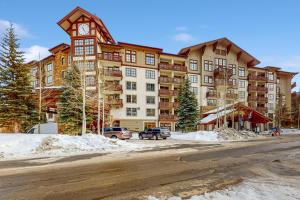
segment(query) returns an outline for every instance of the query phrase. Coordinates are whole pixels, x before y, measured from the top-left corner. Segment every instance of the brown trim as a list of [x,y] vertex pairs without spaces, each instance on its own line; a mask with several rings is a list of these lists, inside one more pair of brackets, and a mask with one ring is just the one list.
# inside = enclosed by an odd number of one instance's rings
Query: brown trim
[[161,48],[157,48],[148,46],[141,45],[128,43],[122,42],[118,42],[118,45],[122,47],[132,47],[140,49],[144,49],[151,50],[159,52],[162,52],[162,49]]
[[158,67],[155,66],[155,68],[145,66],[135,65],[123,63],[122,67],[128,67],[126,66],[131,67],[136,67],[150,69],[154,70],[158,70]]
[[184,55],[173,54],[171,53],[162,52],[159,54],[163,55],[172,56],[183,58],[186,58],[188,56]]

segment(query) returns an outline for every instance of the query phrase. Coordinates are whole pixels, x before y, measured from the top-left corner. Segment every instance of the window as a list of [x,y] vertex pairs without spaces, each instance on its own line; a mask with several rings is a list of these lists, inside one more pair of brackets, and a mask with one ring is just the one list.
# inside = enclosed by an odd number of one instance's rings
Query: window
[[155,71],[153,70],[146,70],[145,73],[146,78],[149,79],[155,79]]
[[155,96],[146,96],[146,104],[155,104]]
[[155,65],[155,55],[154,54],[146,53],[145,56],[145,61],[147,65]]
[[191,92],[193,92],[196,96],[198,93],[198,88],[196,87],[191,87]]
[[236,65],[234,64],[229,64],[228,66],[230,67],[228,68],[232,70],[232,74],[235,75],[236,75]]
[[274,111],[274,104],[272,103],[268,103],[267,106],[268,106],[268,110],[272,111],[273,109]]
[[190,65],[190,70],[197,71],[198,69],[198,61],[196,60],[190,59],[190,63],[189,67]]
[[216,68],[221,67],[226,67],[227,65],[227,60],[222,58],[215,58],[215,64]]
[[189,78],[190,82],[193,83],[198,83],[198,76],[196,75],[190,75]]
[[274,99],[274,95],[272,94],[268,94],[268,100],[269,100],[273,101]]
[[215,99],[207,99],[207,105],[210,106],[216,106],[217,104],[217,100]]
[[85,54],[88,55],[94,54],[94,46],[86,46],[85,49]]
[[245,77],[245,68],[243,67],[239,67],[238,75],[241,77]]
[[47,70],[48,72],[52,71],[53,67],[52,63],[48,63],[50,64],[47,64]]
[[129,103],[137,103],[137,96],[135,95],[126,95],[126,102]]
[[239,80],[239,88],[245,88],[245,81],[243,80]]
[[126,83],[126,89],[129,90],[136,90],[136,82],[132,82],[128,81]]
[[74,51],[75,55],[83,55],[83,47],[75,47],[75,53]]
[[245,92],[243,91],[239,91],[239,99],[244,99],[245,97]]
[[136,51],[128,50],[127,50],[125,52],[125,61],[128,62],[132,63],[136,63]]
[[273,72],[268,72],[268,79],[272,81],[274,80],[274,76]]
[[213,71],[213,62],[212,61],[204,60],[204,71]]
[[91,61],[87,61],[89,62],[86,62],[86,70],[91,71],[93,71],[95,66],[95,62]]
[[146,111],[146,116],[155,116],[155,109],[151,109],[147,108]]
[[37,67],[33,67],[35,68],[32,68],[32,76],[35,77],[39,74],[36,73],[38,72]]
[[151,83],[146,83],[146,91],[155,91],[155,84]]
[[132,68],[126,68],[125,71],[127,77],[136,77],[136,69]]
[[268,90],[270,91],[274,91],[274,84],[268,84]]
[[75,46],[83,46],[83,40],[75,40],[74,43]]
[[48,76],[47,77],[47,84],[51,84],[53,80],[53,79],[52,75]]
[[64,65],[65,58],[63,56],[61,59],[61,65]]
[[93,45],[94,43],[94,39],[85,39],[85,45]]
[[214,77],[210,76],[205,75],[204,78],[204,83],[208,83],[212,84],[213,82],[213,78]]
[[232,79],[232,83],[234,87],[235,85],[236,87],[237,81],[236,79]]
[[137,116],[137,108],[126,108],[126,115],[129,116]]
[[94,76],[86,76],[86,86],[94,86],[95,84],[95,80]]

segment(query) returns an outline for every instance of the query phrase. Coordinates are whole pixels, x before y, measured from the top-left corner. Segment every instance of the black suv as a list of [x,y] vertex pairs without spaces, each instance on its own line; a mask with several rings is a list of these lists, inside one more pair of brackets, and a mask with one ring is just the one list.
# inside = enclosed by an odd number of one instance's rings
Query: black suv
[[158,140],[159,138],[166,139],[166,138],[171,136],[169,129],[165,128],[154,128],[152,129],[146,129],[145,131],[139,132],[139,139],[141,139],[141,140],[145,138]]

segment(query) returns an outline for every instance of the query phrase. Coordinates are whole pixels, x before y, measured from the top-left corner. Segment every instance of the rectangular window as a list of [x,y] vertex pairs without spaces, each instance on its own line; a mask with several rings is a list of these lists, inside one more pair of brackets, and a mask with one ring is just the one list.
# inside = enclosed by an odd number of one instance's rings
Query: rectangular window
[[155,71],[153,70],[146,70],[145,73],[145,77],[148,79],[155,79]]
[[193,92],[196,96],[198,93],[198,88],[196,87],[191,87],[191,92]]
[[129,116],[137,116],[137,108],[126,108],[126,115]]
[[268,79],[272,81],[274,80],[274,73],[272,72],[268,72]]
[[47,84],[51,84],[53,80],[53,79],[52,75],[48,76],[47,77]]
[[95,70],[95,62],[91,61],[87,61],[89,62],[86,62],[86,69],[87,71],[91,71]]
[[192,83],[198,83],[198,76],[196,75],[189,75],[189,81]]
[[125,61],[128,62],[132,63],[136,63],[136,51],[128,50],[127,50],[125,52]]
[[155,55],[150,53],[146,53],[145,56],[145,63],[148,65],[155,65]]
[[235,75],[236,75],[236,65],[234,64],[229,64],[228,66],[230,67],[228,68],[232,70],[232,74]]
[[212,61],[204,60],[204,71],[213,71],[213,62]]
[[268,90],[270,91],[274,91],[274,84],[268,84]]
[[190,70],[195,71],[199,70],[198,69],[198,61],[196,60],[190,59],[190,66],[189,64]]
[[245,92],[243,91],[239,91],[238,95],[239,93],[239,99],[245,99]]
[[274,104],[272,103],[268,103],[267,106],[268,106],[268,110],[273,111],[274,109]]
[[85,45],[93,45],[94,43],[94,39],[85,39]]
[[94,76],[86,76],[86,86],[95,86],[95,80]]
[[151,83],[146,83],[146,91],[151,91],[151,92],[155,91],[155,84]]
[[33,67],[35,68],[32,68],[32,76],[35,77],[39,74],[36,73],[38,72],[37,67]]
[[136,90],[137,86],[136,88],[136,82],[132,82],[128,81],[126,83],[126,89],[129,90]]
[[245,88],[245,81],[243,80],[239,80],[239,88]]
[[241,77],[245,77],[245,68],[243,67],[239,67],[238,75]]
[[83,50],[84,52],[83,47],[75,47],[75,53],[74,51],[75,55],[83,55]]
[[136,69],[132,68],[126,68],[125,71],[126,76],[129,77],[136,77]]
[[126,95],[126,102],[129,103],[137,103],[137,95]]
[[146,111],[146,116],[155,116],[155,109],[151,109],[147,108]]
[[83,40],[74,40],[74,45],[77,46],[83,46]]
[[54,64],[50,63],[48,64],[47,65],[47,71],[49,72],[53,70],[53,65]]
[[94,54],[94,46],[86,46],[85,49],[85,54],[88,55]]
[[204,83],[208,83],[212,84],[213,82],[213,78],[214,77],[210,76],[205,75],[204,78]]
[[273,101],[274,99],[274,95],[272,94],[268,94],[268,100]]
[[221,67],[226,67],[227,65],[227,60],[222,58],[215,58],[215,64],[216,68]]
[[217,100],[215,99],[207,99],[207,105],[210,106],[216,106],[217,104]]
[[155,96],[146,96],[146,104],[155,104]]

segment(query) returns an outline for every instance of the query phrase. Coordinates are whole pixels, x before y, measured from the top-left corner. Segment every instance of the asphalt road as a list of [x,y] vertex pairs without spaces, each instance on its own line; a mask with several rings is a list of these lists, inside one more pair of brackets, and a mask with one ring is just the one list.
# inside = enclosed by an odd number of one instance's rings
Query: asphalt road
[[[185,198],[237,184],[249,177],[263,176],[269,173],[278,174],[286,176],[300,177],[300,136],[287,136],[256,141],[230,143],[221,145],[188,143],[168,149],[162,149],[125,155],[86,155],[68,158],[50,163],[44,163],[20,161],[6,161],[0,162],[0,200],[25,200],[46,199],[53,200],[57,199],[61,200],[74,199],[78,200],[85,199],[89,200],[106,199],[146,199],[150,194],[158,197],[179,196]],[[106,156],[106,160],[101,158]]]

